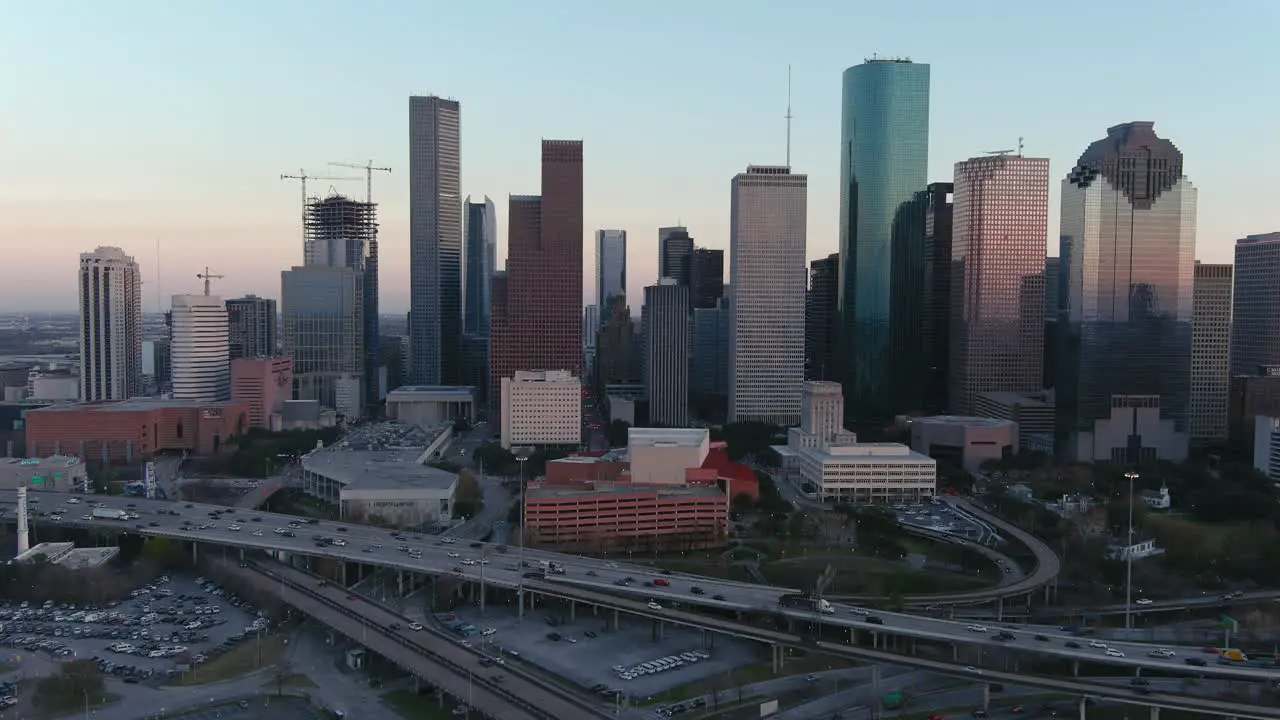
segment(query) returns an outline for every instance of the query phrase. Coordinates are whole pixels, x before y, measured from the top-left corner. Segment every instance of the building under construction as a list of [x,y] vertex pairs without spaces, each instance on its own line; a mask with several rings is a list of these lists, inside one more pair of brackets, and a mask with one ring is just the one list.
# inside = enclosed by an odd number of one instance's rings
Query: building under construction
[[361,352],[362,400],[366,410],[376,406],[382,394],[379,367],[379,335],[378,228],[376,203],[362,202],[336,193],[324,198],[309,198],[304,211],[304,257],[306,267],[348,268],[361,276]]

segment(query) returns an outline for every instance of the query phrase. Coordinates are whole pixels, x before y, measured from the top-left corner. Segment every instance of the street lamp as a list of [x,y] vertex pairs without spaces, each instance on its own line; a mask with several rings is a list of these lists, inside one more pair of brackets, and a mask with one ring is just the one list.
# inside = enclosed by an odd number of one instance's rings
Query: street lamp
[[520,467],[520,521],[519,538],[520,542],[518,554],[519,560],[518,565],[519,579],[517,591],[518,607],[518,620],[522,621],[524,612],[524,556],[526,527],[525,508],[525,494],[526,490],[525,471],[525,463],[533,454],[534,448],[530,446],[516,446],[511,448],[511,452],[518,462]]
[[1133,520],[1134,482],[1140,475],[1135,471],[1131,470],[1124,474],[1129,481],[1128,492],[1128,536],[1125,549],[1126,557],[1126,591],[1125,614],[1125,626],[1127,630],[1132,628],[1132,578],[1134,537]]

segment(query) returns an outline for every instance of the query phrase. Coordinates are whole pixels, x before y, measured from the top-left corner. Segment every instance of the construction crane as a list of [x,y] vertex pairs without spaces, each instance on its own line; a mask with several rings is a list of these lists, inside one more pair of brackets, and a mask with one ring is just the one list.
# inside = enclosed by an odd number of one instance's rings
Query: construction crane
[[1016,153],[1018,157],[1022,157],[1023,154],[1024,138],[1019,136],[1017,149],[1010,149],[991,151],[985,151],[985,154],[995,156],[1008,156]]
[[366,173],[366,179],[367,193],[366,202],[372,203],[372,171],[380,171],[389,173],[393,170],[389,167],[375,167],[371,159],[367,164],[361,165],[338,162],[330,162],[329,165],[354,169],[364,170]]
[[216,279],[224,279],[225,276],[220,274],[211,274],[210,269],[206,266],[203,273],[197,273],[197,278],[202,279],[204,284],[204,295],[208,297],[211,293],[211,280]]
[[280,179],[283,180],[291,179],[300,181],[301,187],[301,214],[304,243],[306,236],[306,217],[307,193],[307,184],[308,180],[331,180],[335,181],[352,180],[358,180],[358,177],[344,176],[345,177],[331,176],[312,176],[307,174],[305,170],[300,170],[298,175],[293,175],[281,174]]

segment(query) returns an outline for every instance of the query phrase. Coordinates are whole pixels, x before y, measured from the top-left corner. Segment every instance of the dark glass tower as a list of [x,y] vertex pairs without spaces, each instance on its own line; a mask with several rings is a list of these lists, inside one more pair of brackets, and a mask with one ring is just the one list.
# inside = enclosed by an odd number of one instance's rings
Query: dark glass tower
[[838,287],[839,254],[833,254],[810,262],[810,283],[806,298],[806,380],[834,380],[834,358]]
[[692,252],[690,276],[691,290],[691,308],[715,309],[724,293],[724,251],[720,249],[695,248]]
[[[862,416],[877,416],[907,409],[911,401],[895,392],[893,366],[901,359],[891,348],[895,332],[901,334],[921,319],[901,315],[921,306],[895,294],[921,294],[921,287],[895,285],[894,278],[923,277],[923,269],[903,266],[894,271],[895,244],[900,261],[923,263],[923,238],[906,238],[902,232],[924,232],[918,211],[927,182],[930,66],[903,59],[873,59],[846,70],[843,75],[841,159],[840,274],[839,286],[840,328],[837,364],[850,412]],[[894,331],[894,324],[903,324],[903,331]]]
[[948,399],[949,354],[952,260],[953,198],[954,184],[947,182],[929,184],[927,191],[928,198],[925,216],[923,306],[920,339],[926,360],[924,396],[924,408],[937,411],[946,410]]
[[[1183,173],[1183,156],[1173,143],[1156,135],[1151,122],[1132,122],[1108,128],[1107,137],[1091,144],[1062,183],[1059,320],[1060,353],[1056,389],[1056,452],[1065,459],[1132,463],[1155,459],[1179,460],[1186,458],[1191,377],[1196,191]],[[1161,424],[1134,422],[1123,437],[1102,437],[1095,424],[1135,408],[1151,409],[1158,406]]]

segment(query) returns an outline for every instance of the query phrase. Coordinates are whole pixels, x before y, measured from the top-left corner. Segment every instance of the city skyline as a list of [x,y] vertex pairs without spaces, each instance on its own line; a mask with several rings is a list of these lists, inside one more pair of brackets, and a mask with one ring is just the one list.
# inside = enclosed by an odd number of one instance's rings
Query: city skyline
[[[423,11],[390,1],[362,17],[374,36],[372,59],[352,61],[342,73],[370,79],[351,102],[315,118],[319,89],[296,82],[315,58],[294,51],[300,43],[340,44],[361,55],[344,13],[311,7],[312,30],[306,40],[276,29],[230,54],[222,47],[250,5],[233,2],[207,8],[195,33],[142,2],[108,11],[85,3],[82,22],[66,29],[75,52],[58,57],[37,41],[40,28],[59,19],[40,6],[7,9],[4,44],[38,71],[0,80],[0,92],[14,99],[10,128],[25,141],[0,150],[0,161],[19,170],[0,183],[1,234],[27,242],[37,274],[6,267],[4,303],[16,308],[73,310],[68,260],[100,243],[121,246],[143,269],[145,310],[165,307],[159,298],[199,290],[194,275],[205,264],[227,275],[221,294],[276,296],[275,269],[298,264],[296,187],[276,178],[299,167],[325,176],[325,162],[376,157],[395,172],[378,180],[386,312],[408,309],[408,153],[403,129],[405,97],[433,91],[468,105],[462,192],[497,199],[500,257],[507,253],[502,196],[536,188],[536,172],[509,161],[538,137],[580,137],[596,149],[586,169],[585,228],[618,227],[640,240],[629,248],[631,304],[655,277],[654,230],[679,222],[705,247],[727,248],[728,212],[722,178],[751,161],[783,160],[786,64],[794,66],[792,166],[811,177],[809,260],[835,250],[838,201],[839,74],[877,51],[906,54],[933,67],[929,182],[947,180],[952,163],[989,149],[1010,147],[1025,134],[1028,154],[1051,158],[1051,175],[1061,175],[1096,128],[1131,119],[1155,119],[1194,159],[1201,188],[1200,260],[1229,262],[1234,239],[1275,229],[1262,176],[1235,163],[1244,154],[1275,154],[1279,139],[1247,129],[1273,115],[1273,100],[1258,92],[1267,65],[1261,28],[1274,26],[1280,11],[1262,3],[1216,9],[1193,24],[1180,12],[1147,13],[1136,5],[1104,10],[1117,22],[1144,26],[1137,50],[1177,43],[1200,58],[1179,71],[1147,80],[1142,94],[1096,80],[1114,71],[1097,52],[1062,67],[1104,4],[1089,3],[1051,12],[1050,33],[1010,33],[1002,47],[986,49],[965,41],[955,27],[1002,27],[1015,22],[1007,8],[946,8],[929,16],[878,7],[874,34],[837,32],[857,11],[831,6],[822,25],[787,16],[781,9],[741,7],[727,18],[719,5],[689,9],[684,22],[710,36],[710,49],[655,61],[648,45],[653,35],[647,19],[608,39],[610,51],[586,68],[577,59],[605,38],[578,31],[584,25],[616,23],[618,10],[584,6],[572,25],[559,29],[513,4],[485,31],[503,51],[469,64],[466,75],[430,71],[468,46],[466,13],[454,8],[432,18],[446,30],[437,46],[399,42]],[[505,81],[513,55],[526,56],[525,69],[570,80],[533,91]],[[680,99],[682,114],[629,102],[620,114],[611,100],[649,90]],[[739,40],[790,31],[799,39],[768,57],[754,57]],[[72,118],[82,102],[94,102],[99,110],[94,133],[49,116]],[[291,2],[259,9],[263,27],[285,27]],[[192,49],[159,66],[149,61],[178,38]],[[1234,107],[1240,132],[1221,133],[1215,107]],[[1048,245],[1056,246],[1058,189],[1052,188]],[[360,195],[358,185],[336,181],[315,186]],[[43,272],[65,274],[67,284],[31,282]],[[133,87],[174,87],[153,99]],[[530,123],[512,119],[511,106],[527,107]],[[651,142],[634,142],[641,129],[657,124]],[[721,84],[707,94],[703,77],[713,72]],[[230,211],[202,218],[211,201]],[[204,56],[216,53],[228,62],[204,63]],[[681,163],[680,178],[671,182],[672,163]],[[621,74],[635,83],[605,82]]]

